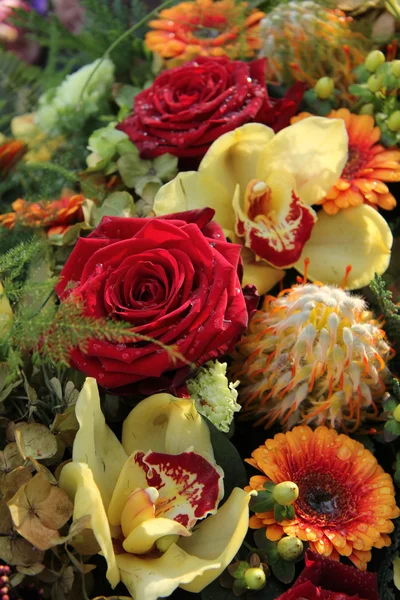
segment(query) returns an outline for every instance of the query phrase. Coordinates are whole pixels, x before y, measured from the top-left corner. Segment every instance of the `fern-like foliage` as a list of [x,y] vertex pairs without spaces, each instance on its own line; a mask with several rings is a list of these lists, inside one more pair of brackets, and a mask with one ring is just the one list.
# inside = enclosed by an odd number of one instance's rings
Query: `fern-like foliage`
[[389,338],[398,351],[400,348],[400,306],[395,304],[392,300],[392,293],[388,290],[382,277],[375,275],[375,279],[370,282],[370,288],[375,296],[375,300],[382,314],[385,321],[384,328]]
[[13,54],[0,48],[0,130],[6,133],[9,133],[9,124],[14,115],[30,112],[36,104],[42,89],[42,72],[40,68],[28,65]]

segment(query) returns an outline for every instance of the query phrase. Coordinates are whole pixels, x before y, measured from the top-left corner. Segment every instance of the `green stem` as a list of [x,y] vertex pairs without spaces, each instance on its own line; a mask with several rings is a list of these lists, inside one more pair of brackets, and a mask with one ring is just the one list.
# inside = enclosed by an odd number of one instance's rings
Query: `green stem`
[[162,4],[154,9],[144,17],[137,23],[130,28],[124,33],[117,38],[108,48],[104,53],[101,58],[99,62],[91,73],[86,82],[81,92],[80,96],[79,101],[82,101],[84,93],[90,82],[99,68],[103,62],[108,56],[122,41],[128,37],[137,30],[143,25],[151,18],[157,14],[162,10],[172,4],[173,0],[165,0]]

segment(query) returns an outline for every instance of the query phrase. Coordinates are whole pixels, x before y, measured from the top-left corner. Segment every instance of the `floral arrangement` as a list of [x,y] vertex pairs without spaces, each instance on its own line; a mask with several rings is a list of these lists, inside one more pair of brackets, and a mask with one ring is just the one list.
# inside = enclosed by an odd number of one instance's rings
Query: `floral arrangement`
[[400,592],[400,215],[398,207],[400,172],[400,99],[399,6],[395,1],[261,0],[168,0],[158,3],[135,0],[0,0],[0,539],[0,600],[190,600],[395,600]]

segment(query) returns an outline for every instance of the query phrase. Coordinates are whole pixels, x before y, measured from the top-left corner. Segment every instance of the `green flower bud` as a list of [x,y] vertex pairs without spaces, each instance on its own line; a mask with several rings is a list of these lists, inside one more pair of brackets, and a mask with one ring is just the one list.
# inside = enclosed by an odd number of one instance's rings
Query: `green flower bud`
[[372,73],[376,73],[375,72],[379,66],[385,62],[385,56],[382,52],[378,50],[374,50],[369,53],[366,58],[364,64],[367,70]]
[[277,551],[279,555],[283,560],[288,561],[293,561],[297,559],[301,555],[303,551],[303,542],[298,538],[294,536],[285,536],[278,541],[277,547]]
[[387,125],[390,130],[394,132],[396,132],[400,131],[400,110],[397,110],[392,113],[387,121]]
[[287,506],[293,504],[297,499],[299,495],[299,490],[297,485],[293,482],[289,481],[285,481],[277,485],[273,488],[273,497],[275,501],[279,504],[283,506]]
[[400,422],[400,403],[395,409],[393,413],[393,415],[394,419],[398,422]]
[[317,82],[314,88],[317,95],[320,99],[326,99],[330,97],[334,89],[334,82],[332,78],[328,77],[321,77]]
[[395,60],[391,62],[391,66],[393,74],[395,77],[400,78],[400,60]]
[[265,585],[266,581],[266,575],[263,569],[259,567],[255,568],[251,568],[247,569],[244,575],[244,578],[248,589],[253,590],[258,590],[262,589]]
[[383,77],[380,75],[373,74],[368,78],[367,85],[369,90],[374,93],[378,92],[382,87],[383,83]]
[[372,103],[368,103],[361,107],[359,114],[363,115],[367,114],[368,115],[373,115],[374,113],[374,107]]
[[159,551],[163,553],[167,551],[170,546],[178,541],[180,536],[175,534],[169,534],[171,535],[167,535],[163,536],[156,540],[156,546]]

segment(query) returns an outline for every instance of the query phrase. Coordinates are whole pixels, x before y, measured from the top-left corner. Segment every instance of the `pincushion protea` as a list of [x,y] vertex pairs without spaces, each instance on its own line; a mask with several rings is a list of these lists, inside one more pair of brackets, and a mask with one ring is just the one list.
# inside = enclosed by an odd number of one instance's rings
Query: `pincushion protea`
[[343,434],[339,435],[335,430],[320,425],[315,431],[306,426],[300,426],[285,434],[280,433],[255,450],[247,462],[266,474],[253,476],[246,490],[261,490],[267,481],[278,483],[290,480],[299,486],[299,497],[294,504],[295,516],[292,520],[287,520],[277,523],[273,511],[255,514],[250,520],[250,527],[258,529],[266,526],[266,537],[273,541],[279,540],[284,534],[293,535],[304,541],[309,541],[311,549],[318,553],[338,560],[340,556],[347,556],[360,570],[365,570],[371,558],[371,549],[391,545],[389,534],[395,528],[391,520],[399,516],[400,512],[396,505],[393,483],[390,475],[384,472],[374,456],[360,443]]
[[146,34],[145,42],[147,47],[166,60],[167,66],[171,68],[191,60],[197,56],[227,56],[232,59],[253,57],[262,44],[259,35],[259,24],[265,14],[258,10],[249,11],[245,2],[236,3],[232,0],[196,0],[191,2],[183,2],[173,7],[161,11],[158,18],[148,23],[152,30]]
[[385,389],[386,363],[392,355],[385,335],[366,307],[364,300],[339,288],[314,284],[295,286],[276,297],[267,296],[263,309],[254,314],[246,333],[238,345],[232,369],[233,377],[240,380],[239,399],[244,406],[242,414],[257,419],[256,424],[264,424],[266,428],[278,420],[287,428],[300,422],[319,425],[328,422],[331,426],[356,431],[362,419],[372,413],[376,415],[379,409],[374,401],[381,397]]

